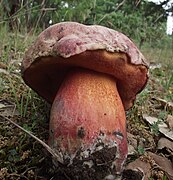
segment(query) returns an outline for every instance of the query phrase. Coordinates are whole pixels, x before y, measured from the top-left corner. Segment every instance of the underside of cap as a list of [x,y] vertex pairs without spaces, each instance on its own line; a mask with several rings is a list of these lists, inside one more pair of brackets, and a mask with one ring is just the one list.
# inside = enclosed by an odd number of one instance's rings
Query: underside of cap
[[31,63],[29,67],[23,71],[23,77],[26,83],[35,90],[38,94],[44,98],[49,102],[52,103],[59,88],[62,82],[68,71],[75,67],[79,67],[89,69],[100,72],[112,75],[116,79],[117,87],[125,109],[129,109],[133,104],[134,99],[135,101],[136,94],[142,90],[146,83],[148,78],[147,73],[147,68],[143,65],[134,65],[129,62],[128,56],[124,53],[120,53],[114,52],[116,53],[109,52],[105,50],[96,50],[94,51],[86,51],[80,54],[72,56],[68,58],[64,58],[60,56],[53,57],[53,56],[40,57],[36,59],[33,63]]

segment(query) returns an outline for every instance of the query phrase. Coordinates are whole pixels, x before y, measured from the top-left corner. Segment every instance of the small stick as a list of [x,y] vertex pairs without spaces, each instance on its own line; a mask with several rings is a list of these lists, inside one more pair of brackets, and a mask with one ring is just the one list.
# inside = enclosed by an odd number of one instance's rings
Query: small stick
[[30,136],[40,143],[43,147],[47,149],[47,150],[53,157],[57,159],[57,161],[61,164],[63,164],[63,161],[62,161],[60,156],[48,145],[43,141],[34,135],[33,134],[22,127],[8,118],[1,115],[0,116],[3,120],[3,118],[7,121],[8,121],[14,125],[18,128],[23,131]]

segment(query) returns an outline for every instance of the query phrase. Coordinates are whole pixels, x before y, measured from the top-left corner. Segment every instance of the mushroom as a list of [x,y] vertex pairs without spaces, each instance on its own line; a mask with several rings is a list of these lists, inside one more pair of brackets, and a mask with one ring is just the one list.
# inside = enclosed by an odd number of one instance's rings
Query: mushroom
[[132,107],[137,94],[145,87],[148,77],[148,65],[144,57],[131,40],[123,34],[114,30],[98,25],[91,25],[89,26],[74,22],[63,22],[51,26],[41,33],[31,47],[27,50],[22,63],[22,76],[26,84],[29,86],[50,103],[52,104],[49,128],[49,144],[59,155],[59,162],[67,165],[76,162],[84,164],[92,161],[90,165],[94,164],[97,165],[109,163],[116,173],[121,172],[127,156],[127,150],[126,120],[125,111]]

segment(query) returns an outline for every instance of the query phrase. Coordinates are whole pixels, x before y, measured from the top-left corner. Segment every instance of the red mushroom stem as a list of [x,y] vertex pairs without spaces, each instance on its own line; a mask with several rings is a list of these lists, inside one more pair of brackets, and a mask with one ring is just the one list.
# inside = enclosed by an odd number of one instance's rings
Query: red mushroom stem
[[[126,127],[126,120],[124,108],[116,86],[116,82],[115,78],[111,76],[106,74],[84,69],[80,68],[75,68],[70,71],[65,78],[60,88],[57,93],[52,106],[50,120],[50,131],[49,144],[56,149],[60,149],[63,154],[63,159],[67,154],[72,159],[79,150],[85,155],[80,157],[84,158],[89,155],[86,155],[86,150],[90,153],[97,151],[105,147],[110,148],[115,147],[117,151],[113,156],[116,167],[116,171],[121,171],[123,163],[126,158],[127,152]],[[99,145],[102,144],[102,147]]]

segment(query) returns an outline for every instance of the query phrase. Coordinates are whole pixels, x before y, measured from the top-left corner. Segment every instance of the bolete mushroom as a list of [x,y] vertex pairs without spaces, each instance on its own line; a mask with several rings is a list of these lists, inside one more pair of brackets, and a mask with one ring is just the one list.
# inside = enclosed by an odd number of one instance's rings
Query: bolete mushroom
[[127,154],[126,123],[125,110],[128,110],[132,106],[137,94],[145,87],[148,77],[148,65],[141,53],[130,39],[123,34],[114,30],[98,25],[91,25],[89,26],[73,22],[64,22],[53,25],[42,32],[26,53],[22,63],[22,76],[25,82],[42,97],[52,104],[50,119],[49,144],[59,155],[59,162],[66,164],[73,164],[75,161],[83,164],[89,161],[96,165],[108,163],[117,172],[121,172],[123,164],[126,158]]

